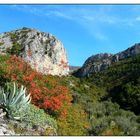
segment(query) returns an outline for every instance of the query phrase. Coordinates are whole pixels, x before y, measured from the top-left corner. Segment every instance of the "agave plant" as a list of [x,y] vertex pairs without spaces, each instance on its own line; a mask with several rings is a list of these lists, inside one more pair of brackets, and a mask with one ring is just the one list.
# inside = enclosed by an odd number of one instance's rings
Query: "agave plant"
[[[30,94],[26,96],[26,88],[22,85],[19,89],[18,86],[14,81],[14,83],[10,84],[12,83],[7,83],[6,86],[6,90],[5,90],[2,88],[1,87],[0,94],[0,100],[2,105],[8,113],[9,116],[11,116],[11,111],[17,111],[19,112],[23,110],[30,102],[31,101]],[[14,118],[16,118],[15,115]]]

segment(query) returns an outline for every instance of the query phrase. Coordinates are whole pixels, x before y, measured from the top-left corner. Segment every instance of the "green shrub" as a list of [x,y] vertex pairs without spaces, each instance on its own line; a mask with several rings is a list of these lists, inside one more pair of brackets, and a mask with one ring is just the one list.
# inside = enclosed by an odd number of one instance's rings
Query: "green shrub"
[[123,109],[130,110],[136,113],[137,114],[139,114],[140,113],[139,109],[140,103],[140,89],[139,85],[137,85],[132,82],[128,82],[128,83],[120,85],[121,86],[114,87],[111,91],[112,100],[118,103]]
[[1,46],[5,43],[2,42],[0,42],[0,46]]
[[119,105],[111,103],[112,102],[108,101],[105,102],[99,103],[94,104],[92,114],[90,118],[90,121],[91,127],[89,130],[89,135],[140,135],[140,125],[138,121],[139,121],[138,117],[133,113],[129,111],[125,111],[119,108]]
[[74,104],[72,107],[67,110],[67,114],[65,114],[61,115],[61,117],[57,119],[58,125],[58,131],[59,135],[66,136],[80,136],[87,135],[87,128],[89,127],[89,123],[88,120],[87,115],[81,107],[82,106]]
[[24,113],[25,116],[22,118],[22,121],[26,122],[29,127],[31,127],[35,125],[44,126],[45,128],[45,125],[51,126],[56,129],[57,129],[57,125],[55,120],[51,117],[45,113],[43,109],[40,109],[31,104],[30,104],[26,110],[23,110],[25,111],[21,113]]
[[11,38],[11,40],[15,42],[18,36],[14,33],[9,33],[9,34]]
[[27,108],[22,110],[22,112],[17,111],[16,113],[17,113],[16,115],[20,116],[20,123],[17,123],[17,121],[11,120],[10,121],[10,127],[12,127],[16,133],[23,135],[56,135],[57,125],[56,121],[49,115],[45,113],[43,109],[40,109],[31,104],[29,104]]
[[15,42],[14,42],[12,46],[12,48],[9,48],[6,50],[9,54],[18,56],[21,52],[22,48],[22,47],[19,43]]

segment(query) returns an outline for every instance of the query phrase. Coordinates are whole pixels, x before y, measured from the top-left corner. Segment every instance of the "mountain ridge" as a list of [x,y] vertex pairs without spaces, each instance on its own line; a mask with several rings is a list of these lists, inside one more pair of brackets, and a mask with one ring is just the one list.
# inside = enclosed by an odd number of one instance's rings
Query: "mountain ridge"
[[109,53],[102,53],[94,55],[93,55],[87,59],[81,68],[74,73],[75,76],[79,77],[83,77],[92,75],[94,73],[99,72],[108,68],[114,63],[126,58],[139,54],[140,54],[140,43],[136,43],[136,44],[131,47],[130,47],[125,50],[115,54],[114,55]]

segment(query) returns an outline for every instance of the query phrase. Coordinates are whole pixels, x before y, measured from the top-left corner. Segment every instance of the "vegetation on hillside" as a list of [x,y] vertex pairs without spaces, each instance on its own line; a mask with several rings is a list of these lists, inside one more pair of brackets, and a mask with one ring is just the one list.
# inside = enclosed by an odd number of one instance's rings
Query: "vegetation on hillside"
[[[94,136],[103,135],[103,136],[110,135],[140,135],[140,114],[139,110],[140,98],[140,74],[139,76],[140,68],[140,54],[134,57],[128,58],[119,62],[115,63],[108,69],[98,73],[86,78],[77,78],[73,76],[66,76],[58,77],[60,76],[43,75],[39,73],[34,70],[26,63],[21,59],[15,56],[5,55],[0,55],[0,86],[4,88],[6,83],[16,82],[20,88],[23,84],[27,89],[27,93],[30,94],[32,100],[31,101],[30,106],[26,112],[22,112],[24,123],[21,120],[20,124],[22,125],[22,133],[24,134],[26,127],[26,123],[28,123],[27,127],[31,127],[30,123],[34,125],[35,122],[41,124],[45,127],[44,121],[50,123],[56,130],[59,135],[82,135],[96,135]],[[19,126],[16,128],[12,127],[14,126],[11,122],[11,127],[15,129],[17,133],[19,130]],[[41,135],[47,135],[49,132],[38,134]],[[44,117],[47,115],[49,117]],[[41,120],[37,118],[42,118]],[[26,113],[28,114],[26,117]],[[24,125],[25,129],[23,129]]]
[[121,107],[122,108],[126,110],[130,110],[134,112],[136,114],[140,114],[139,108],[140,102],[140,73],[140,55],[136,55],[138,56],[134,56],[121,61],[113,64],[110,68],[99,73],[93,75],[89,78],[87,79],[89,83],[90,82],[94,83],[97,85],[103,87],[105,87],[108,93],[106,97],[108,100],[110,97],[113,102],[117,102]]
[[[14,82],[18,83],[19,86],[24,85],[27,89],[27,93],[30,93],[31,97],[31,103],[35,105],[37,107],[44,110],[46,113],[50,115],[59,122],[58,125],[58,129],[57,131],[59,132],[58,135],[85,135],[87,134],[82,131],[85,131],[85,127],[88,122],[84,122],[85,121],[87,117],[85,113],[85,117],[79,114],[84,114],[85,112],[82,108],[72,105],[72,101],[73,99],[71,93],[71,92],[64,77],[53,76],[49,75],[47,76],[37,72],[31,68],[28,64],[23,61],[22,59],[15,56],[7,55],[1,55],[0,58],[0,86],[3,87],[5,86],[5,83],[10,82]],[[78,121],[80,125],[76,125],[76,121]],[[64,132],[65,129],[69,131],[70,132]],[[77,109],[79,113],[76,113]],[[34,119],[35,121],[36,119],[36,115]],[[84,120],[82,124],[81,120]],[[58,131],[58,130],[62,130],[62,132]],[[78,130],[77,134],[75,132]],[[70,118],[70,120],[68,119],[66,118]],[[81,127],[79,130],[79,126]],[[75,125],[75,127],[72,126]],[[77,118],[76,120],[74,119]]]

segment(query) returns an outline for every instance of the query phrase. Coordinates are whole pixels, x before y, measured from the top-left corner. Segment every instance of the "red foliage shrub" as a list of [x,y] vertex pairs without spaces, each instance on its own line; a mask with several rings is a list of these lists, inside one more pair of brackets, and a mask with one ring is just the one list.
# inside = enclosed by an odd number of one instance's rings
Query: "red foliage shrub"
[[31,57],[32,56],[32,52],[30,48],[27,52],[29,57]]
[[31,94],[32,99],[32,103],[39,107],[40,108],[42,108],[46,110],[59,111],[62,113],[63,111],[66,112],[65,108],[69,106],[70,106],[72,98],[69,93],[69,91],[67,87],[61,84],[61,79],[58,77],[42,75],[43,74],[39,73],[31,68],[28,64],[23,61],[22,59],[15,56],[9,56],[7,60],[0,62],[5,64],[4,67],[0,67],[5,73],[4,75],[1,75],[5,78],[10,81],[15,81],[19,83],[20,84],[22,84],[27,87],[28,92]]

